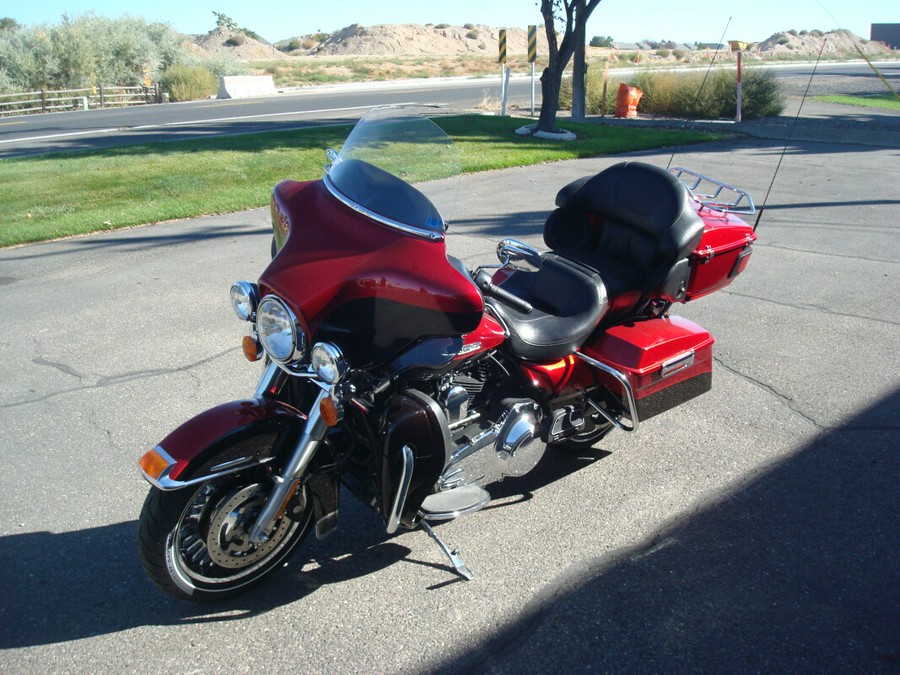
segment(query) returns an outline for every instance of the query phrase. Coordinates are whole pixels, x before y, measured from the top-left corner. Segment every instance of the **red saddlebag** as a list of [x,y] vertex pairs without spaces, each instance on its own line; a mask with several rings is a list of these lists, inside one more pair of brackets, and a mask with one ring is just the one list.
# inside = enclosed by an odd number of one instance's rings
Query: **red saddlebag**
[[[710,390],[712,378],[712,346],[715,340],[707,330],[681,317],[674,316],[630,323],[612,327],[594,342],[583,349],[584,353],[616,369],[625,375],[632,387],[639,418],[643,420],[666,411]],[[608,378],[612,391],[621,391],[621,386],[610,376],[600,373],[597,377]]]

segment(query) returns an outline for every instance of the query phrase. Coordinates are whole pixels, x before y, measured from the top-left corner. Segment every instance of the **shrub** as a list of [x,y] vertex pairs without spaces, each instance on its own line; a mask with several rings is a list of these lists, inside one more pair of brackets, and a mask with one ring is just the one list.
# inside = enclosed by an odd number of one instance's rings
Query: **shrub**
[[[588,70],[586,81],[586,97],[585,106],[587,114],[598,115],[603,112],[603,68],[591,66]],[[610,115],[614,113],[617,93],[620,82],[619,80],[608,80],[605,114]],[[560,97],[560,107],[564,109],[570,109],[572,101],[572,78],[566,78],[561,82]]]
[[671,53],[670,49],[666,48],[661,48],[656,50],[656,54],[661,57],[663,58],[667,58],[669,57]]
[[444,29],[449,28],[449,24],[445,23],[439,23],[434,26],[435,29]]
[[792,29],[787,32],[795,37],[798,36],[798,32],[796,30]]
[[778,39],[777,44],[781,45],[785,45],[789,43],[790,39],[786,36],[782,36],[782,37]]
[[747,119],[752,119],[764,117],[777,116],[784,112],[786,105],[779,81],[770,69],[749,68],[744,72],[742,90],[743,97],[742,116]]
[[683,60],[687,55],[687,51],[683,49],[677,48],[671,51],[677,60]]
[[[639,112],[669,117],[708,119],[734,118],[736,110],[736,72],[720,68],[711,72],[704,84],[704,72],[682,73],[669,71],[637,73],[630,84],[644,91],[639,106]],[[742,117],[748,119],[780,115],[786,106],[777,80],[770,70],[749,67],[744,71]],[[602,112],[603,69],[590,68],[586,82],[586,112],[596,116]],[[606,114],[613,114],[620,81],[610,80],[607,87]],[[571,108],[571,78],[562,81],[560,96],[560,108]]]
[[211,71],[213,75],[217,78],[228,75],[248,75],[252,73],[249,65],[239,60],[229,53],[220,53],[218,54],[212,54],[201,62],[193,62],[188,65],[202,66]]
[[224,44],[229,47],[237,47],[245,44],[246,40],[245,34],[238,33],[226,40]]
[[193,66],[177,64],[164,71],[160,79],[162,90],[168,92],[172,101],[188,101],[206,98],[217,91],[218,84],[217,79],[208,68],[201,66]]
[[477,39],[479,36],[479,31],[477,30],[470,30],[466,35],[467,40],[468,39]]
[[811,36],[816,38],[820,38],[824,35],[822,31],[817,29],[815,29],[809,32]]
[[59,24],[0,31],[0,68],[9,82],[18,90],[29,90],[44,87],[54,89],[80,88],[99,84],[110,85],[137,85],[143,83],[143,66],[149,66],[153,76],[187,55],[182,36],[178,35],[167,25],[126,17],[114,20],[87,14],[77,17],[64,16]]
[[467,23],[462,27],[468,30],[472,30],[475,29],[475,25],[471,23]]

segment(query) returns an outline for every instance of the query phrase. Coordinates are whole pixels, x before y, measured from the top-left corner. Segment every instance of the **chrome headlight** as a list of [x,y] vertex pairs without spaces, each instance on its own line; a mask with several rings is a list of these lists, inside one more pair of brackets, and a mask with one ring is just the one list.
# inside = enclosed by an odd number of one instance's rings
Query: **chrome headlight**
[[246,281],[239,281],[232,284],[230,291],[231,302],[236,315],[242,320],[247,321],[254,321],[259,303],[259,291],[257,285]]
[[311,364],[313,369],[322,380],[329,384],[336,384],[341,380],[348,370],[348,364],[341,352],[339,348],[332,344],[320,342],[313,347],[311,354]]
[[260,342],[268,355],[275,361],[282,364],[287,364],[301,360],[305,353],[306,339],[298,320],[296,316],[284,302],[275,296],[269,295],[260,302],[257,312],[257,330]]

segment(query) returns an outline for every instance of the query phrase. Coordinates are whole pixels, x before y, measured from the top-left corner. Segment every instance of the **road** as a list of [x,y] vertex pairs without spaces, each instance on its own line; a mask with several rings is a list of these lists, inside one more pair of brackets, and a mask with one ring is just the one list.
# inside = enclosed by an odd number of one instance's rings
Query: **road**
[[[471,110],[487,99],[491,99],[495,110],[499,105],[499,79],[500,78],[423,80],[394,83],[369,83],[311,88],[274,96],[235,100],[218,100],[0,118],[0,158],[54,151],[93,149],[121,144],[207,137],[213,135],[279,130],[326,122],[353,122],[373,106],[406,103],[441,106],[453,110]],[[863,62],[837,63],[828,62],[820,66],[810,93],[856,93],[882,86]],[[779,64],[773,68],[790,96],[804,93],[812,71],[812,64]],[[531,111],[531,84],[530,77],[515,77],[510,83],[510,105],[524,111]],[[900,87],[900,63],[882,62],[877,65],[896,88]],[[614,76],[627,77],[633,69],[614,70]],[[540,105],[540,82],[536,86],[536,106]]]
[[[495,78],[427,80],[396,83],[367,83],[314,88],[289,92],[276,96],[241,99],[216,100],[25,116],[0,120],[0,157],[20,156],[50,151],[90,149],[115,145],[280,130],[325,123],[354,122],[372,107],[384,105],[417,104],[456,109],[473,109],[487,97],[499,102],[499,75]],[[510,102],[530,110],[531,78],[514,78],[510,86]],[[540,102],[540,82],[536,83],[536,94]]]
[[[900,661],[900,483],[898,479],[900,335],[894,304],[900,293],[900,249],[896,246],[899,173],[896,150],[824,143],[790,144],[748,270],[729,288],[677,310],[716,335],[713,392],[642,424],[638,434],[615,433],[581,456],[548,456],[533,474],[495,486],[491,508],[438,528],[477,574],[471,583],[456,578],[438,549],[421,531],[387,537],[378,518],[347,497],[338,533],[301,549],[277,578],[238,600],[211,606],[189,605],[164,597],[144,578],[135,551],[136,520],[147,487],[134,470],[136,458],[177,424],[213,404],[248,395],[258,372],[239,355],[243,327],[232,315],[226,292],[232,280],[256,277],[268,258],[269,231],[265,209],[177,222],[0,251],[0,521],[0,669],[4,672],[494,672],[886,672]],[[558,187],[619,160],[606,157],[464,176],[448,246],[471,265],[491,261],[497,239],[512,235],[542,247],[540,231]],[[756,139],[680,149],[676,162],[746,188],[762,202],[783,143]],[[668,151],[637,156],[665,166]]]

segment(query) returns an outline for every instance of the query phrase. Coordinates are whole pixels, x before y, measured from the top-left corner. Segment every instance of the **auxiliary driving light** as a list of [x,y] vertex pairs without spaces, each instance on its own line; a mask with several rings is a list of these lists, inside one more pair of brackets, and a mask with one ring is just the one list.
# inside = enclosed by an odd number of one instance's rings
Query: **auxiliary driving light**
[[347,371],[349,366],[346,360],[338,347],[330,343],[321,342],[315,344],[311,353],[311,364],[313,369],[320,378],[325,382],[332,385],[337,383],[343,378]]
[[230,291],[231,302],[236,315],[242,320],[247,321],[254,321],[256,317],[256,313],[259,302],[259,291],[257,285],[246,281],[239,281],[232,284]]

